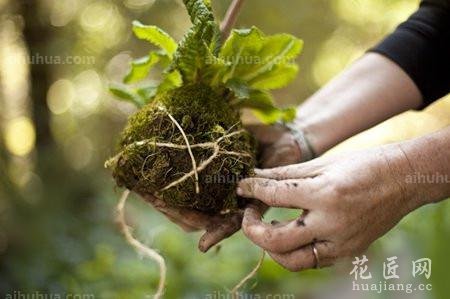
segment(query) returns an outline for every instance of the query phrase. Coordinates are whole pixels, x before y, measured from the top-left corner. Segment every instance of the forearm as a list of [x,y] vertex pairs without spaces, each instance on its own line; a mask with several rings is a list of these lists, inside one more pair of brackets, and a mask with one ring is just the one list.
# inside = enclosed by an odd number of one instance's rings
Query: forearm
[[450,197],[450,156],[448,152],[450,148],[450,126],[441,131],[398,144],[400,148],[403,152],[405,157],[405,161],[408,165],[410,174],[406,176],[404,181],[405,187],[414,192],[419,206],[430,203],[438,202]]
[[389,118],[402,112],[420,107],[422,103],[422,96],[412,79],[396,64],[379,54],[371,53],[365,55],[339,76],[328,84],[299,107],[296,122],[297,127],[303,130],[316,153],[320,155],[340,142]]

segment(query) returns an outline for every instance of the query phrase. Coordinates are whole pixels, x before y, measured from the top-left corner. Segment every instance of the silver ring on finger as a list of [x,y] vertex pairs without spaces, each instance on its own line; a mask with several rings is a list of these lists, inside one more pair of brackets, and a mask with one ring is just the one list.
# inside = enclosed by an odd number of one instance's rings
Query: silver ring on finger
[[314,256],[315,264],[314,268],[317,269],[321,268],[320,267],[320,260],[318,251],[315,245],[315,243],[312,243],[311,245],[313,254]]

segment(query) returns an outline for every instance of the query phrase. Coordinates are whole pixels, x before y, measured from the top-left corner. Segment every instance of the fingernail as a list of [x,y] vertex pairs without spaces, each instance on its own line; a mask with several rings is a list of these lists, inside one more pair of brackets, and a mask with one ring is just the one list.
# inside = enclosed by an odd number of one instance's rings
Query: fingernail
[[241,196],[245,193],[243,193],[243,189],[240,187],[238,187],[236,191],[236,193],[240,196]]

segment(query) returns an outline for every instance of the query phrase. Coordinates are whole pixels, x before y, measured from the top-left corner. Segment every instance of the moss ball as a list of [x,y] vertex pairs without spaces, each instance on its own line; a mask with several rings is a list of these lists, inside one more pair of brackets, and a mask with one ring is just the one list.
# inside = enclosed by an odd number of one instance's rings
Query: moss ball
[[[156,195],[172,207],[189,208],[212,214],[238,209],[242,204],[235,194],[236,183],[241,179],[250,175],[255,165],[255,146],[253,138],[243,130],[239,112],[230,105],[221,91],[199,84],[191,84],[158,95],[153,102],[144,107],[130,118],[121,136],[118,155],[112,164],[113,175],[118,185],[134,191],[141,195],[150,194]],[[185,139],[175,124],[170,118],[169,114],[178,122],[187,137],[198,167],[210,159],[216,149],[212,146],[219,138],[223,138],[218,144],[221,152],[202,170],[198,172],[199,193],[197,193],[194,175],[190,175],[186,180],[169,188],[167,186],[185,176],[193,170],[192,160],[186,147]],[[237,130],[241,132],[227,138],[222,137]],[[172,145],[185,147],[177,148]]]

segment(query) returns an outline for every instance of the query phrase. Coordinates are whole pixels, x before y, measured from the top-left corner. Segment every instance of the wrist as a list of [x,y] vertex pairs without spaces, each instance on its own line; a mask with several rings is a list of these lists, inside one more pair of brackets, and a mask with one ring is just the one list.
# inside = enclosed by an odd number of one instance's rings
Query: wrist
[[290,124],[285,124],[291,136],[294,141],[295,146],[299,149],[299,162],[304,162],[309,161],[315,159],[317,155],[309,139],[310,138],[305,131],[301,129],[293,123],[288,123]]
[[415,210],[424,204],[422,200],[423,199],[422,192],[417,184],[411,184],[408,180],[409,176],[415,171],[404,151],[399,144],[390,144],[381,147],[381,156],[385,162],[379,171],[384,174],[385,181],[380,184],[388,187],[386,190],[393,190],[387,193],[393,195],[388,197],[390,202],[394,197],[394,205],[403,216]]
[[444,150],[450,146],[450,130],[447,128],[446,130],[402,143],[399,146],[408,160],[412,169],[406,178],[407,183],[415,186],[419,197],[419,202],[423,205],[438,202],[447,198],[450,196],[450,159]]
[[337,136],[338,134],[332,124],[328,123],[327,119],[322,119],[320,116],[316,115],[313,117],[304,114],[300,107],[298,111],[296,119],[290,125],[297,130],[302,132],[309,145],[314,153],[316,157],[320,156],[333,147],[339,143],[342,139]]

